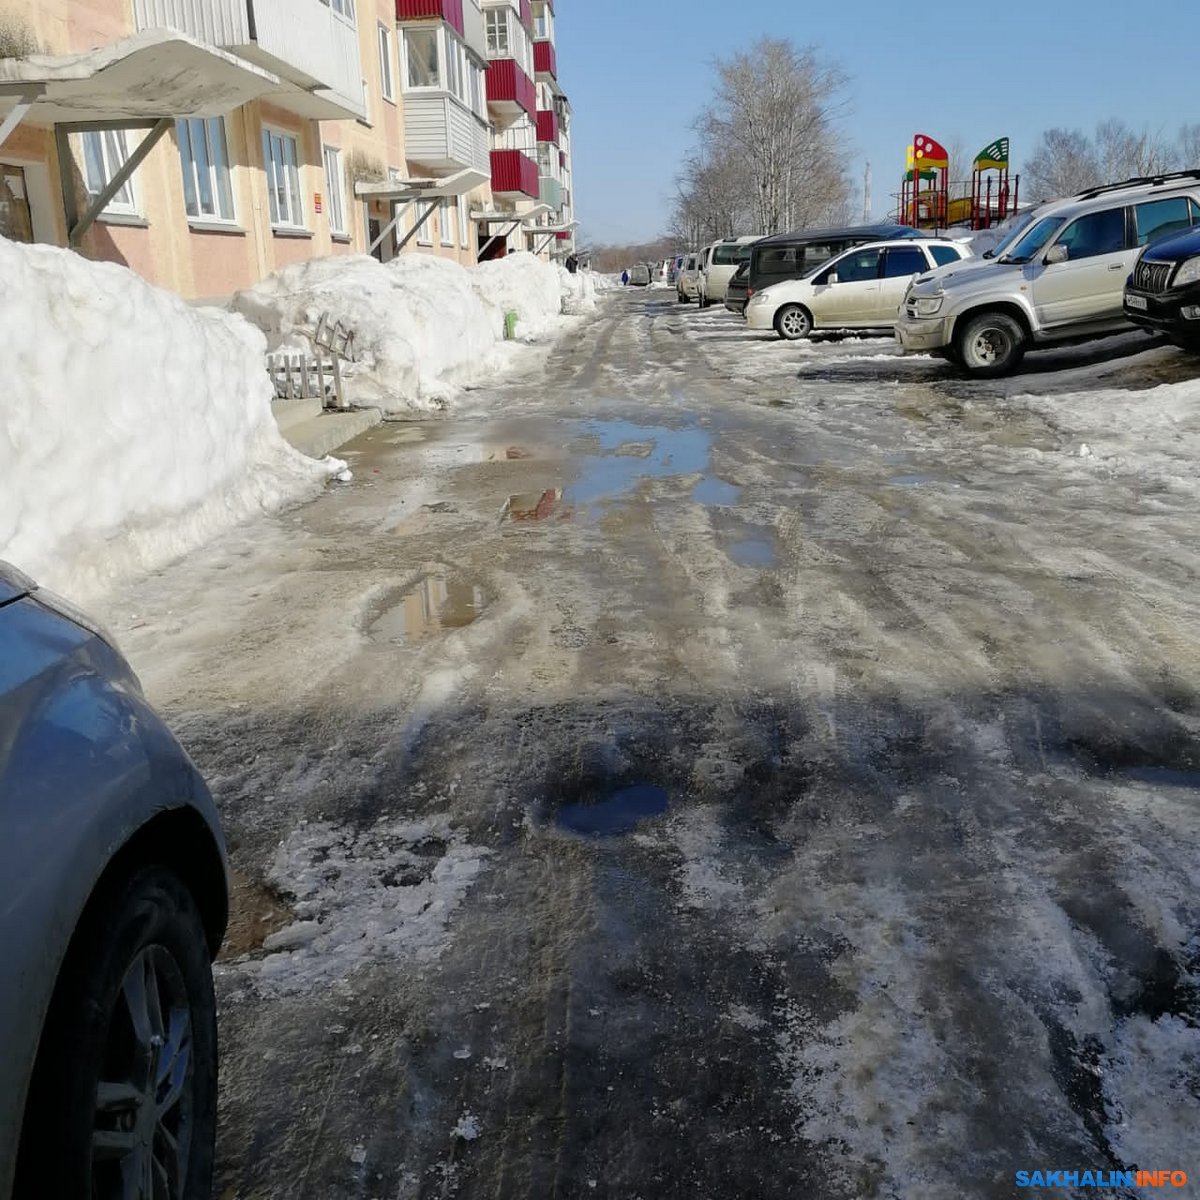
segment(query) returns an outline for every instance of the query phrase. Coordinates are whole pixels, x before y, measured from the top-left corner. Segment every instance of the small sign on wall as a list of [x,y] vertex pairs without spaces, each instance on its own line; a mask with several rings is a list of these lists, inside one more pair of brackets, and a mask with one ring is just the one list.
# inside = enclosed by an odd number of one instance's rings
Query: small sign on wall
[[315,193],[313,198],[314,202],[314,210],[316,214],[321,214],[323,210],[323,198],[321,193]]

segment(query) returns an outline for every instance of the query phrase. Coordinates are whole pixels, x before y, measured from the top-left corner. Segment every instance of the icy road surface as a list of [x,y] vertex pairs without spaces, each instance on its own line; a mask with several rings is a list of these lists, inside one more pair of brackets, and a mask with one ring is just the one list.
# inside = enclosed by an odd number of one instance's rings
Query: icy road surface
[[220,797],[238,877],[234,928],[218,974],[223,1051],[220,1198],[747,1200],[1010,1197],[1017,1169],[1200,1169],[1200,407],[1199,364],[1139,334],[1031,360],[1028,374],[997,384],[968,383],[932,359],[901,359],[883,338],[790,345],[753,335],[725,311],[678,307],[665,291],[620,293],[525,379],[469,394],[453,418],[383,426],[348,448],[355,481],[277,519],[240,530],[119,598],[106,616]]

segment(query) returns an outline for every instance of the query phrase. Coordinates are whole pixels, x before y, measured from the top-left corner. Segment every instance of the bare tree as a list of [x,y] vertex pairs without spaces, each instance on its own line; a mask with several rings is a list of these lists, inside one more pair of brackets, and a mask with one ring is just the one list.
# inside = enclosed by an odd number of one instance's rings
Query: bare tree
[[1043,133],[1037,147],[1026,163],[1023,182],[1023,195],[1035,200],[1049,200],[1073,194],[1098,185],[1103,181],[1101,167],[1090,139],[1082,131],[1054,128]]
[[765,234],[785,227],[806,225],[846,206],[850,188],[840,161],[837,119],[844,107],[842,99],[846,78],[839,68],[822,60],[813,48],[797,48],[789,40],[762,38],[750,50],[716,62],[717,84],[715,103],[701,115],[701,145],[735,152],[747,189],[746,193],[757,229]]
[[1145,129],[1136,133],[1119,119],[1110,119],[1097,125],[1095,141],[1096,157],[1100,167],[1102,179],[1106,182],[1115,182],[1130,178],[1160,174],[1170,169],[1177,151],[1160,135]]
[[1176,164],[1182,169],[1200,169],[1200,124],[1192,123],[1181,127],[1178,138],[1178,150]]

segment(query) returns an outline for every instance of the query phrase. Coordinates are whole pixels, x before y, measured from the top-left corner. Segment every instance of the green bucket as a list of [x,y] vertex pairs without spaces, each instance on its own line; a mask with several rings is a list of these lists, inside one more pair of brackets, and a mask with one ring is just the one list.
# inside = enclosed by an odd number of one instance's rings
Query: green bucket
[[516,335],[516,330],[519,318],[519,314],[515,311],[509,311],[505,313],[504,322],[504,336],[505,340],[513,340]]

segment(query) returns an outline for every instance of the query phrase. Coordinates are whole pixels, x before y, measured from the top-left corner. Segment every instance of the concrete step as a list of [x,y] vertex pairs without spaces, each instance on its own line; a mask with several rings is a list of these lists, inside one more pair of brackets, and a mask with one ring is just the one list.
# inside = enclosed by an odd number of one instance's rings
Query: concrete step
[[281,432],[320,416],[325,406],[320,398],[311,399],[277,399],[272,402],[272,411]]
[[382,422],[382,411],[375,408],[361,408],[346,412],[325,412],[314,418],[292,425],[281,431],[286,440],[303,453],[313,458],[321,458]]

